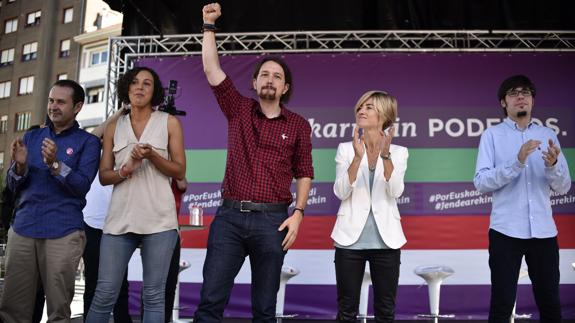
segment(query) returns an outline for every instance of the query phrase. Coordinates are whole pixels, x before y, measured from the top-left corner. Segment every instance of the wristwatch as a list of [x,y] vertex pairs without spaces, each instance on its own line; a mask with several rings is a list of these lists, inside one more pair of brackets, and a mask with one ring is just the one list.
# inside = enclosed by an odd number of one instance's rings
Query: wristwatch
[[50,168],[51,170],[56,171],[59,169],[60,165],[59,161],[55,161],[51,164]]
[[386,155],[380,154],[381,158],[384,160],[390,160],[391,158],[391,154],[390,152]]

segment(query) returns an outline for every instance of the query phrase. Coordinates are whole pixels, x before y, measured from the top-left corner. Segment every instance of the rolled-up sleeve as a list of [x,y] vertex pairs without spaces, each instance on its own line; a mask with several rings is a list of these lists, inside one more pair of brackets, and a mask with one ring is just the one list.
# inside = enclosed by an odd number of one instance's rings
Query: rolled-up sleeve
[[241,95],[230,78],[226,76],[226,78],[219,85],[213,86],[211,88],[222,111],[227,119],[230,120],[234,118],[239,115],[242,109],[250,109],[253,104],[251,99],[248,98]]
[[307,177],[313,179],[314,177],[314,172],[312,154],[311,133],[311,129],[310,124],[304,121],[299,127],[297,144],[296,149],[294,164],[294,178],[302,178]]

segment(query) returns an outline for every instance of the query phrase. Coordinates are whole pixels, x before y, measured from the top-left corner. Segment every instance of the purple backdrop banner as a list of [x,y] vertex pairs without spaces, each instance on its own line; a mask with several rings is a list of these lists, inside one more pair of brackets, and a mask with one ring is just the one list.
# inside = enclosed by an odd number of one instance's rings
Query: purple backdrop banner
[[[474,250],[458,245],[450,249],[433,248],[442,236],[428,230],[428,219],[445,216],[446,222],[457,219],[450,228],[461,230],[480,217],[487,225],[490,207],[490,196],[477,194],[471,182],[475,152],[481,133],[488,126],[500,122],[504,116],[496,95],[499,85],[506,77],[516,74],[527,74],[537,86],[534,111],[535,121],[551,128],[556,132],[563,148],[572,156],[575,145],[575,104],[572,94],[575,88],[575,53],[488,53],[348,54],[292,54],[283,56],[293,72],[293,96],[287,107],[305,117],[311,125],[314,156],[322,163],[316,166],[316,175],[322,173],[313,183],[312,207],[306,210],[306,221],[316,221],[315,231],[307,236],[309,241],[328,240],[333,222],[327,217],[334,216],[340,204],[332,192],[333,155],[338,144],[351,139],[354,117],[353,108],[356,101],[366,90],[384,90],[398,98],[399,112],[395,142],[411,149],[405,194],[398,200],[402,214],[411,216],[404,223],[419,224],[404,229],[410,233],[407,238],[419,237],[418,245],[433,246],[422,249],[409,248],[403,250],[397,317],[427,311],[425,288],[420,290],[421,279],[413,274],[413,267],[436,261],[453,266],[457,272],[447,282],[442,291],[442,312],[458,314],[458,318],[484,317],[488,310],[489,272],[485,250]],[[175,105],[188,113],[182,120],[190,170],[203,162],[208,164],[202,170],[209,174],[200,180],[193,179],[184,198],[184,206],[190,203],[203,203],[207,214],[213,214],[219,203],[221,180],[219,169],[210,174],[214,164],[221,168],[224,151],[227,147],[227,131],[226,122],[206,81],[200,57],[144,58],[137,63],[157,70],[166,86],[171,79],[180,82]],[[332,245],[330,240],[321,247],[305,248],[307,241],[297,237],[301,249],[291,249],[286,257],[302,272],[289,282],[286,310],[301,314],[307,318],[334,318],[335,306]],[[559,226],[560,233],[568,237],[561,246],[561,291],[565,318],[575,318],[575,274],[570,265],[575,256],[575,220],[575,188],[564,196],[553,196],[555,212],[562,216]],[[260,56],[255,55],[221,56],[221,67],[244,95],[253,96],[251,88],[253,68]],[[182,302],[193,311],[197,305],[204,249],[185,248],[182,253],[194,265],[179,276],[185,284]],[[250,316],[249,285],[249,270],[240,272],[225,316]],[[427,157],[447,154],[458,159],[457,169],[444,169],[445,177],[429,180]],[[537,313],[530,291],[523,283],[519,290],[520,310],[530,313]],[[435,159],[435,165],[441,165],[441,159]],[[130,272],[137,273],[138,269],[130,267]],[[205,231],[192,237],[205,236]]]
[[[307,118],[313,127],[313,148],[329,148],[351,136],[350,124],[354,122],[353,107],[360,95],[371,89],[385,90],[395,96],[399,103],[399,115],[397,143],[412,148],[424,147],[431,148],[477,147],[481,129],[498,122],[504,117],[496,96],[498,87],[502,80],[513,74],[527,74],[538,87],[534,114],[537,119],[556,130],[564,147],[575,147],[575,136],[570,135],[575,129],[575,106],[570,94],[575,87],[575,54],[468,54],[294,54],[284,56],[294,74],[293,93],[289,108]],[[226,147],[225,119],[219,109],[214,108],[215,100],[204,76],[200,57],[144,59],[139,62],[158,71],[165,84],[171,79],[179,81],[180,87],[176,102],[179,108],[189,112],[182,120],[185,125],[186,149],[217,149]],[[248,55],[221,57],[222,66],[243,94],[250,95],[252,69],[259,56]]]

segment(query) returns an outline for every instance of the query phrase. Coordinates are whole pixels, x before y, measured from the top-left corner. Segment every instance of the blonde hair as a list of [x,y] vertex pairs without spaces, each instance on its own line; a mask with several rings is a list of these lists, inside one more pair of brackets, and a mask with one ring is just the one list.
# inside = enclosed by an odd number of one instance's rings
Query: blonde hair
[[392,125],[395,121],[397,117],[397,102],[396,98],[383,91],[377,91],[373,90],[365,93],[360,97],[356,104],[354,108],[354,114],[368,99],[372,98],[374,106],[378,113],[380,123],[382,123],[382,130],[384,130]]

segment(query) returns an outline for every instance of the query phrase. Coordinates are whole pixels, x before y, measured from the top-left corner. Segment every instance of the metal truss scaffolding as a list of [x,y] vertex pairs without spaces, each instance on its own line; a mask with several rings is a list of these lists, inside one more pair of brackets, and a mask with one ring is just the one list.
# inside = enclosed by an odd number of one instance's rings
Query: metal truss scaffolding
[[[216,34],[219,55],[245,54],[290,53],[397,52],[571,52],[575,51],[575,31],[492,31],[484,30],[464,31],[442,30],[426,31],[395,30],[391,31],[328,31],[256,33],[226,33]],[[143,57],[182,56],[201,55],[202,34],[185,34],[182,35],[113,37],[109,41],[108,81],[106,87],[107,114],[110,115],[118,107],[116,95],[114,93],[118,78],[133,65],[136,60]]]

